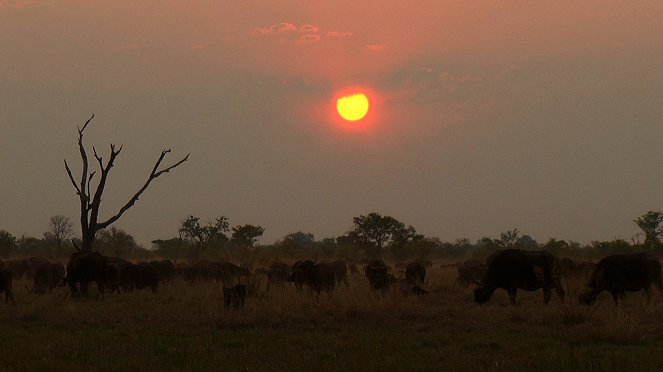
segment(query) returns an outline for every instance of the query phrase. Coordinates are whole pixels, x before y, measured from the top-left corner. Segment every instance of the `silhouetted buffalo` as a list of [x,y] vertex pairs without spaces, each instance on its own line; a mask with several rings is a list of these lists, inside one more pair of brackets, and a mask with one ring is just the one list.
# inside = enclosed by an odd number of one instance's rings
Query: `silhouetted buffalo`
[[487,303],[495,289],[500,288],[505,289],[509,296],[511,303],[515,305],[517,290],[521,289],[529,291],[543,289],[544,295],[544,304],[548,304],[551,296],[551,289],[554,288],[562,301],[565,294],[561,284],[559,259],[546,251],[525,251],[513,249],[507,249],[494,254],[488,261],[488,269],[481,283],[476,283],[480,286],[474,290],[475,301],[480,304]]
[[347,267],[345,261],[341,260],[338,260],[331,263],[326,264],[322,263],[321,265],[325,265],[333,271],[336,284],[337,285],[342,282],[346,287],[349,287],[349,284],[347,280],[347,271],[348,273]]
[[323,290],[330,291],[335,288],[336,278],[334,271],[329,264],[316,264],[312,261],[308,260],[306,261],[299,261],[294,264],[293,265],[291,273],[287,280],[295,283],[298,289],[301,289],[303,284],[308,285],[313,290],[319,293]]
[[375,289],[383,291],[386,291],[396,280],[394,276],[388,272],[389,270],[388,266],[381,259],[377,259],[368,263],[365,269],[365,274],[371,286]]
[[413,286],[419,286],[424,284],[426,275],[426,268],[420,261],[414,261],[416,262],[411,262],[407,264],[405,271],[405,277],[408,285]]
[[11,272],[13,279],[19,279],[25,277],[29,280],[33,280],[35,272],[43,265],[51,262],[45,258],[39,257],[28,257],[30,258],[11,260],[6,261],[6,265]]
[[269,287],[274,284],[280,284],[286,282],[288,277],[290,274],[290,267],[285,263],[277,260],[272,263],[264,272],[268,278],[267,287]]
[[224,305],[225,308],[229,308],[231,306],[235,308],[243,307],[245,303],[247,292],[246,286],[242,284],[237,284],[232,287],[223,287]]
[[88,282],[95,281],[100,295],[104,294],[107,278],[108,264],[106,258],[97,252],[77,251],[70,256],[70,260],[67,266],[67,273],[65,279],[65,283],[69,286],[72,296],[77,295],[79,291],[77,284],[80,284],[80,294],[87,295],[88,291]]
[[14,303],[15,301],[14,296],[12,292],[12,273],[6,268],[2,268],[0,271],[0,293],[5,292],[5,303]]
[[582,304],[590,304],[594,302],[599,294],[604,291],[610,292],[615,303],[618,304],[619,299],[624,298],[626,291],[633,292],[641,290],[645,290],[648,304],[651,299],[651,289],[652,285],[657,287],[659,291],[663,291],[663,285],[661,273],[661,263],[657,258],[647,253],[633,253],[627,254],[613,255],[603,258],[596,266],[589,280],[586,292],[579,296],[579,302]]
[[60,263],[43,262],[36,267],[33,275],[34,291],[35,293],[40,294],[50,293],[57,286],[62,283],[63,279],[65,276],[65,267]]
[[121,279],[120,281],[122,289],[126,292],[130,292],[136,289],[150,288],[154,292],[158,291],[158,286],[160,281],[159,276],[155,268],[149,262],[141,262],[138,264],[129,263],[121,268]]
[[150,262],[150,263],[158,273],[159,279],[163,284],[167,283],[171,284],[174,282],[175,274],[175,270],[176,272],[175,266],[172,261],[165,259],[161,260],[155,260]]
[[122,279],[123,271],[125,267],[132,263],[122,258],[107,256],[106,259],[108,264],[107,269],[107,288],[114,292],[119,293],[122,283]]
[[462,285],[466,286],[481,280],[485,275],[488,266],[484,263],[479,260],[474,259],[465,261],[457,267],[458,276],[457,278],[457,282]]

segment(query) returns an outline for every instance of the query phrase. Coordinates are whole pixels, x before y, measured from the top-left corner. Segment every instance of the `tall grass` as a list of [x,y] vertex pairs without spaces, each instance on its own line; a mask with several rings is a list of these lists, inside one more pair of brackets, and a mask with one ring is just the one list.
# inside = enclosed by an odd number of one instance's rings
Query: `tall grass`
[[577,295],[583,288],[584,278],[565,283],[567,295],[564,303],[555,296],[548,306],[543,305],[541,292],[518,291],[517,306],[511,306],[505,291],[497,290],[488,304],[480,306],[473,302],[472,287],[459,286],[455,280],[455,269],[435,263],[428,271],[427,296],[405,296],[398,286],[382,294],[371,289],[363,275],[349,275],[349,288],[342,285],[332,292],[317,294],[309,290],[297,291],[293,285],[273,286],[267,291],[264,279],[242,309],[224,309],[221,283],[199,283],[192,285],[180,280],[163,287],[155,294],[148,290],[75,300],[67,296],[67,288],[58,288],[50,295],[36,295],[28,292],[29,283],[21,279],[15,282],[16,306],[0,304],[0,344],[13,346],[0,348],[1,369],[134,370],[172,369],[177,370],[225,369],[238,370],[301,370],[313,368],[327,370],[625,370],[648,369],[663,365],[663,356],[659,351],[663,344],[663,300],[657,296],[648,306],[642,293],[631,294],[617,307],[606,293],[591,307],[577,305]]

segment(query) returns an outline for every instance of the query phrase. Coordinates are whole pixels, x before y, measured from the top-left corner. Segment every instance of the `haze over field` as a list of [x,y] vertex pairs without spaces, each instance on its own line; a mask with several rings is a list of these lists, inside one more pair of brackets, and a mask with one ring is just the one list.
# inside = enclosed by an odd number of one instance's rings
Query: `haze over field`
[[[79,203],[64,169],[63,158],[80,174],[76,129],[94,112],[96,117],[86,132],[85,142],[107,157],[110,143],[125,145],[109,178],[101,217],[113,215],[141,186],[163,148],[172,148],[172,161],[191,153],[189,161],[153,183],[136,205],[115,224],[145,243],[175,236],[181,220],[192,213],[204,220],[225,214],[232,224],[257,224],[267,228],[260,242],[270,243],[293,231],[312,232],[317,239],[341,235],[351,228],[352,217],[376,211],[412,225],[421,233],[448,241],[464,237],[474,240],[516,228],[541,242],[553,237],[584,242],[632,237],[640,229],[631,221],[649,210],[663,210],[663,26],[663,4],[659,1],[559,1],[547,3],[508,1],[492,4],[445,1],[259,1],[223,2],[214,1],[0,1],[0,229],[40,237],[52,215],[62,214],[78,221]],[[360,86],[372,92],[372,120],[351,130],[335,115],[335,94],[349,86]]]

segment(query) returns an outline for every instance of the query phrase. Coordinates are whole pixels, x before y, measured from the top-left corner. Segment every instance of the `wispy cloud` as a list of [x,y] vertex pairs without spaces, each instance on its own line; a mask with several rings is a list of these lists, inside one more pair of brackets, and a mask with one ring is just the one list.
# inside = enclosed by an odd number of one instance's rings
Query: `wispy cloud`
[[278,33],[284,33],[298,30],[296,25],[288,22],[283,22],[278,24],[273,25],[267,28],[255,28],[252,33],[254,35],[262,35]]
[[303,36],[302,34],[298,40],[299,43],[307,44],[310,43],[316,43],[320,41],[320,36],[316,34],[304,34]]
[[[333,30],[331,31],[322,32],[319,26],[313,24],[307,23],[299,25],[285,21],[268,27],[257,27],[250,33],[255,37],[268,37],[281,42],[300,44],[310,44],[320,42],[323,38],[332,39],[348,38],[352,36],[352,32],[346,31],[342,32]],[[381,46],[373,46],[378,48]]]
[[305,24],[301,26],[299,30],[302,33],[316,33],[319,31],[319,27],[309,24]]
[[332,31],[328,31],[326,34],[327,37],[332,38],[343,38],[350,37],[352,36],[352,32],[346,32]]

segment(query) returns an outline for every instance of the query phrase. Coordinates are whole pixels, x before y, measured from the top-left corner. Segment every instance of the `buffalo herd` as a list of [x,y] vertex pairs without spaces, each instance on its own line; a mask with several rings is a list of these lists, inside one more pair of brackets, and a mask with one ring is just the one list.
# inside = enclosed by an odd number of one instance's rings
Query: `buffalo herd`
[[[316,294],[329,293],[340,287],[349,288],[348,275],[358,275],[357,264],[363,264],[363,273],[370,287],[383,294],[392,288],[401,288],[404,294],[428,295],[427,267],[433,266],[430,261],[397,262],[394,269],[381,259],[347,263],[341,260],[330,262],[318,262],[311,260],[296,261],[292,265],[276,260],[266,267],[253,270],[233,263],[202,260],[192,264],[175,264],[169,260],[160,260],[133,262],[121,258],[105,256],[97,252],[77,251],[71,255],[67,266],[41,257],[0,261],[0,293],[5,293],[5,302],[14,303],[12,283],[15,279],[26,278],[32,285],[31,291],[36,294],[47,294],[59,286],[68,286],[71,297],[88,296],[88,284],[95,283],[99,297],[108,293],[118,293],[146,289],[157,293],[159,286],[172,285],[177,277],[191,284],[199,282],[214,282],[223,284],[224,307],[238,308],[243,306],[247,297],[255,293],[251,278],[262,277],[267,279],[267,287],[292,283],[299,292],[307,289]],[[649,304],[654,286],[663,294],[663,283],[659,259],[649,253],[637,253],[613,255],[604,258],[597,263],[560,258],[546,251],[528,251],[513,249],[505,249],[495,253],[483,261],[472,259],[454,265],[457,269],[457,283],[463,287],[475,283],[474,301],[479,304],[487,303],[496,289],[505,289],[511,304],[515,304],[518,290],[532,291],[543,290],[543,304],[548,304],[554,291],[562,302],[565,297],[563,279],[588,279],[585,290],[578,297],[579,303],[589,305],[595,302],[599,294],[605,291],[611,294],[616,305],[629,292],[644,290]]]

